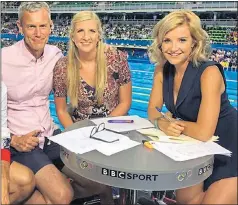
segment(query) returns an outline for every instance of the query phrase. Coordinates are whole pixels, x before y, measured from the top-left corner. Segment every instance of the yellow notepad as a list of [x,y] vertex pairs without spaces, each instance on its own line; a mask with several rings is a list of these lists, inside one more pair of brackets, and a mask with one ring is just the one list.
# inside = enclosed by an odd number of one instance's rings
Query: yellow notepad
[[[144,135],[148,136],[151,140],[156,141],[162,142],[177,143],[181,144],[182,143],[191,143],[202,142],[198,140],[188,136],[184,135],[183,134],[178,137],[172,136],[168,136],[162,131],[155,128],[146,128],[148,129],[144,129],[136,130],[139,132]],[[214,136],[208,141],[218,141],[219,137],[218,136]]]

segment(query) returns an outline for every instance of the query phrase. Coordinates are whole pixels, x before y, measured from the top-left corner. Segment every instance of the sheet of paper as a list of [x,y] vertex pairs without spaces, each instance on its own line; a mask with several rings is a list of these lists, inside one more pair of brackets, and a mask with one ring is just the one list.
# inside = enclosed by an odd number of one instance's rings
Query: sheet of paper
[[[118,132],[123,132],[140,129],[145,128],[150,128],[155,126],[148,120],[144,118],[138,117],[140,116],[122,116],[116,117],[102,118],[90,120],[93,122],[97,125],[102,124],[100,123],[105,123],[105,127],[110,130],[112,130]],[[132,120],[135,122],[131,123],[108,123],[108,120]]]
[[97,149],[95,148],[101,143],[103,142],[96,140],[94,140],[89,138],[90,133],[94,126],[88,126],[90,127],[86,127],[62,133],[61,134],[49,137],[50,140],[68,149],[73,152],[81,154]]
[[126,150],[133,147],[138,145],[142,143],[140,143],[135,141],[133,141],[128,138],[126,139],[122,139],[117,142],[112,143],[108,144],[104,143],[97,147],[97,150],[102,153],[108,156],[112,155],[113,154],[117,153],[121,151]]
[[87,127],[81,128],[66,132],[60,134],[55,136],[49,137],[49,139],[58,144],[73,152],[81,154],[94,150],[97,150],[102,153],[106,155],[110,155],[128,149],[137,145],[141,143],[130,140],[127,136],[105,130],[96,133],[94,136],[101,139],[110,141],[112,140],[119,139],[119,141],[111,143],[103,142],[102,141],[90,138],[90,133],[94,126],[91,126]]
[[178,144],[170,143],[152,142],[151,140],[151,144],[152,143],[154,148],[169,157],[176,161],[184,161],[194,159],[205,156],[217,154],[225,155],[229,157],[230,155],[231,157],[231,152],[214,142],[202,142],[194,144]]
[[[178,137],[171,136],[167,136],[164,132],[155,128],[146,128],[148,129],[144,129],[136,130],[142,134],[146,135],[154,141],[164,142],[180,144],[189,143],[197,143],[202,142],[191,137],[184,135],[183,134]],[[208,141],[218,141],[219,136],[214,136]]]
[[161,136],[160,137],[148,136],[152,141],[159,142],[170,143],[181,144],[185,144],[198,143],[202,141],[195,140],[187,141],[183,139],[181,139],[178,137]]
[[104,131],[98,132],[92,136],[98,139],[101,139],[106,141],[110,143],[114,141],[126,138],[128,138],[127,136],[117,133],[111,132],[107,130],[102,130]]

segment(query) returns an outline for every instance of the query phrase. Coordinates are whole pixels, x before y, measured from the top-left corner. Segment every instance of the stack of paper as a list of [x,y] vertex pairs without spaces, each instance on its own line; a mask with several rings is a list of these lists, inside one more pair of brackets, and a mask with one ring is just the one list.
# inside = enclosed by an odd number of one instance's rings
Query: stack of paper
[[[149,129],[144,129],[136,130],[139,132],[144,135],[146,135],[154,141],[159,142],[160,142],[174,143],[179,144],[197,143],[202,142],[191,137],[184,135],[183,134],[178,137],[171,136],[167,136],[163,131],[153,128],[147,128]],[[219,137],[218,136],[214,136],[208,141],[218,141]]]
[[97,150],[105,155],[109,156],[116,153],[123,151],[138,145],[142,143],[140,143],[129,139],[130,138],[126,138],[124,139],[120,139],[122,140],[112,143],[111,143],[108,145],[107,143],[103,143],[95,149]]
[[231,156],[231,152],[214,142],[202,142],[194,144],[178,144],[168,143],[154,142],[150,142],[152,143],[154,148],[160,152],[171,158],[176,161],[184,161],[194,159],[205,156],[217,154],[228,156]]
[[93,150],[97,150],[102,153],[106,155],[111,155],[118,152],[125,150],[140,144],[140,143],[130,140],[127,136],[120,134],[119,134],[105,130],[98,132],[92,136],[108,141],[111,141],[117,139],[119,139],[119,141],[111,143],[103,142],[102,141],[90,138],[90,134],[94,126],[88,126],[90,127],[85,127],[62,133],[61,134],[50,137],[49,138],[49,139],[58,144],[73,152],[80,154],[82,154]]
[[[149,120],[142,118],[138,116],[120,116],[118,117],[102,118],[91,120],[93,122],[97,125],[102,124],[100,123],[105,123],[105,127],[110,130],[112,130],[118,132],[123,132],[140,129],[154,127],[154,126]],[[133,123],[109,123],[108,120],[133,120]]]

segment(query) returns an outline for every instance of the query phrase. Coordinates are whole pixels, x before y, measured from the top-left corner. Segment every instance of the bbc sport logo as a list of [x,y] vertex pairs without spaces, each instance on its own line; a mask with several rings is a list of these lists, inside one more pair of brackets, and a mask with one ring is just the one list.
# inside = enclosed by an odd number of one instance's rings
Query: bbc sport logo
[[102,168],[102,175],[104,175],[115,178],[124,179],[132,180],[149,181],[156,181],[158,176],[159,175],[142,174],[133,173],[129,173],[121,171],[116,170],[112,170],[104,168]]

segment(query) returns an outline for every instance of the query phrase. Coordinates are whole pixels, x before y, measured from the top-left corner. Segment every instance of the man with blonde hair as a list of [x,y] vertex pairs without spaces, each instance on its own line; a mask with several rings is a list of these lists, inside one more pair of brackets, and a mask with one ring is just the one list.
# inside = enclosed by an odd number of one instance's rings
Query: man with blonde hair
[[6,84],[8,91],[8,127],[12,135],[11,140],[11,152],[12,160],[20,163],[30,168],[35,173],[36,189],[37,189],[27,203],[32,204],[68,204],[72,201],[73,193],[72,188],[67,180],[53,163],[60,162],[60,150],[59,145],[49,141],[46,137],[54,135],[61,131],[56,128],[50,115],[48,97],[52,87],[53,69],[56,62],[64,55],[57,47],[47,44],[51,30],[53,25],[48,4],[44,2],[24,2],[20,5],[17,24],[20,33],[24,35],[24,39],[11,46],[2,49],[2,79]]

